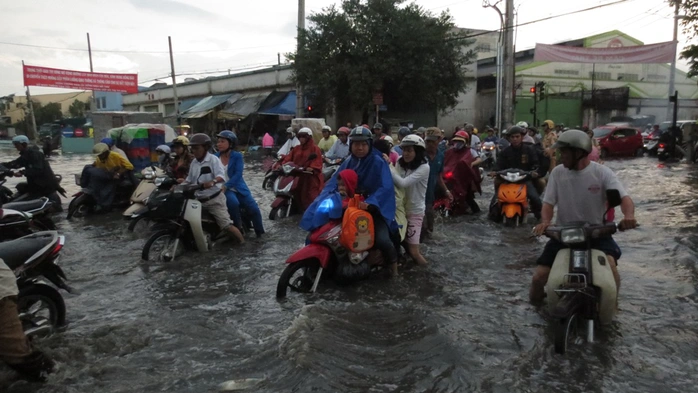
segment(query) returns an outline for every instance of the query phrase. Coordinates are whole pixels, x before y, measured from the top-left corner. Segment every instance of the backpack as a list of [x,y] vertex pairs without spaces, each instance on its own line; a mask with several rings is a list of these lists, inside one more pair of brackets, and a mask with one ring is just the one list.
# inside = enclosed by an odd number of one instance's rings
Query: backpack
[[349,205],[344,214],[342,221],[342,232],[339,240],[341,244],[351,252],[362,252],[368,250],[374,246],[374,225],[372,216],[369,212],[358,208],[358,206],[361,201],[361,197],[357,194],[353,198],[349,200]]

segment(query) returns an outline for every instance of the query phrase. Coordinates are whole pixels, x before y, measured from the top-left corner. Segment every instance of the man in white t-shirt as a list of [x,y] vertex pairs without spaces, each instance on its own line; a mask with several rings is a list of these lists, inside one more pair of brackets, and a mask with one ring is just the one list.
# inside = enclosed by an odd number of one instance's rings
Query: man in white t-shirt
[[[617,189],[622,197],[620,206],[624,217],[620,223],[620,230],[630,229],[638,226],[634,217],[634,203],[614,173],[607,167],[589,160],[588,155],[592,149],[590,138],[583,131],[569,130],[562,134],[553,147],[560,150],[563,165],[558,165],[550,174],[543,202],[541,222],[534,229],[534,234],[538,236],[543,234],[552,221],[555,205],[558,209],[556,224],[561,225],[577,221],[583,221],[593,225],[603,224],[606,210],[606,190]],[[535,303],[543,300],[545,284],[558,251],[566,247],[560,242],[551,238],[538,260],[530,291],[530,300]],[[591,242],[593,247],[607,254],[618,290],[620,286],[620,278],[616,265],[622,251],[611,237],[595,239]]]

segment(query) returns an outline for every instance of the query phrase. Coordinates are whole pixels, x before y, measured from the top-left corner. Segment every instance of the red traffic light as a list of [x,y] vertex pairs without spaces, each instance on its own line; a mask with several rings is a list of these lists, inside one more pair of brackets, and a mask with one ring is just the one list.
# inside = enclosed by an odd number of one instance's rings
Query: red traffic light
[[308,113],[309,112],[313,110],[313,107],[309,105],[307,108]]
[[536,91],[536,87],[531,87],[530,90],[531,93],[535,93]]

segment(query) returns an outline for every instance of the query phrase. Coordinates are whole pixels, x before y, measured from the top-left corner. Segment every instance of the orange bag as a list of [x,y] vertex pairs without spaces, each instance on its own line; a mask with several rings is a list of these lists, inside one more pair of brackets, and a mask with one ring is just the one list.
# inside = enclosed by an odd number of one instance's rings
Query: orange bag
[[361,199],[361,195],[355,195],[354,198],[350,199],[348,207],[344,213],[342,221],[342,232],[340,238],[340,244],[352,252],[362,252],[368,250],[374,246],[374,225],[372,216],[369,212],[358,208]]

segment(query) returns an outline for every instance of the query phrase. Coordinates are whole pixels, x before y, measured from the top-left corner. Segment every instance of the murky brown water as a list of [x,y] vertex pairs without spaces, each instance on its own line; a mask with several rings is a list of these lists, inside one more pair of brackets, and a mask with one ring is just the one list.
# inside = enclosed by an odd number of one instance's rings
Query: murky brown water
[[[437,239],[423,247],[431,265],[426,269],[409,268],[399,281],[371,280],[346,289],[326,285],[314,296],[293,296],[281,303],[275,299],[275,287],[286,256],[302,245],[305,234],[297,227],[298,217],[276,223],[265,220],[268,237],[239,248],[225,246],[207,255],[188,255],[174,263],[145,266],[139,259],[144,236],[129,234],[119,214],[58,223],[68,240],[60,262],[81,296],[66,295],[69,324],[67,330],[37,343],[60,363],[61,369],[44,385],[14,382],[12,372],[0,367],[0,390],[4,392],[215,392],[224,381],[233,381],[227,387],[253,392],[595,392],[694,392],[698,378],[698,309],[697,305],[698,261],[698,173],[688,164],[659,169],[654,158],[609,161],[635,200],[640,229],[615,236],[622,248],[620,310],[613,327],[598,332],[597,343],[574,346],[565,357],[553,354],[552,335],[544,316],[527,302],[527,292],[535,260],[544,243],[530,238],[528,229],[504,229],[481,216],[457,218],[438,225]],[[90,156],[59,156],[51,160],[55,171],[64,175],[66,189],[76,191],[71,176],[90,160]],[[248,162],[245,176],[267,217],[272,193],[261,190],[262,162]],[[490,183],[479,203],[484,207],[492,194]],[[11,150],[1,150],[0,160],[6,160]]]

